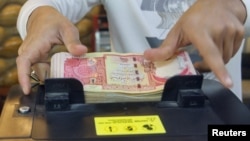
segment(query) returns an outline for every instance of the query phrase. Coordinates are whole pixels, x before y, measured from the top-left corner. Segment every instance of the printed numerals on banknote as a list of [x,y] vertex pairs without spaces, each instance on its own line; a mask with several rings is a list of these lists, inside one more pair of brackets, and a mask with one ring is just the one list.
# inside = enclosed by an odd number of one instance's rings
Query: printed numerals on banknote
[[64,52],[53,54],[51,61],[51,70],[50,74],[52,78],[75,78],[79,80],[83,85],[85,91],[94,92],[110,92],[129,93],[133,94],[144,93],[150,93],[162,90],[167,80],[171,77],[175,75],[192,75],[196,74],[195,70],[193,66],[189,57],[188,53],[184,52],[180,52],[168,60],[160,62],[152,62],[145,59],[142,54],[123,54],[111,52],[104,52],[88,53],[81,57],[73,57],[68,53]]

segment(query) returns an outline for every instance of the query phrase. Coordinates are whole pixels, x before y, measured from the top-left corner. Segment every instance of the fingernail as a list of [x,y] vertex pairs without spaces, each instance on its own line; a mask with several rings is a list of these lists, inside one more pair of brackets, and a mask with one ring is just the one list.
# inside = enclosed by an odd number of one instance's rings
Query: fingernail
[[29,92],[29,88],[25,87],[23,87],[23,93],[26,95],[28,95]]
[[230,77],[226,77],[225,81],[224,81],[227,87],[231,88],[233,85],[232,79]]

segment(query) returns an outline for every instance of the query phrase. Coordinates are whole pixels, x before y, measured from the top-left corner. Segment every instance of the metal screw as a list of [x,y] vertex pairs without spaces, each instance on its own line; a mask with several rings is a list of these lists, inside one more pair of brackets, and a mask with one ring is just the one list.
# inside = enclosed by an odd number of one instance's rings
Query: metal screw
[[28,106],[21,106],[20,108],[19,106],[18,112],[22,114],[26,114],[30,112],[31,110],[32,109]]

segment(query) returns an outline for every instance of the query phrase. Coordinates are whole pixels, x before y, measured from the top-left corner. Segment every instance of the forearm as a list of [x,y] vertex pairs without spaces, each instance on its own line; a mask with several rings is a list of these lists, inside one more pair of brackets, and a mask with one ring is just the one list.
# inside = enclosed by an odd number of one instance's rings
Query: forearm
[[17,22],[17,28],[22,39],[24,39],[27,33],[27,24],[30,16],[35,9],[42,6],[49,6],[53,7],[57,10],[63,15],[68,18],[68,19],[74,23],[75,23],[81,19],[91,8],[93,6],[96,4],[98,4],[98,0],[93,0],[90,2],[86,0],[28,0],[23,6],[21,10],[20,11]]
[[246,34],[245,34],[248,38],[250,35],[250,0],[242,0],[242,1],[245,5],[247,13],[247,15],[245,23],[245,28]]

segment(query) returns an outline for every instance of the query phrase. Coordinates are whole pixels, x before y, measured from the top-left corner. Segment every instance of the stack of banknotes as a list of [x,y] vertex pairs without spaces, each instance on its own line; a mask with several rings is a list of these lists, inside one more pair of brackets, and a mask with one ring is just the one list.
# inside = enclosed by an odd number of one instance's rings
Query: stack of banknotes
[[128,53],[125,54],[112,52],[98,52],[88,53],[80,57],[75,57],[67,52],[60,52],[53,55],[51,59],[51,67],[50,78],[76,78],[81,82],[83,86],[86,103],[100,103],[146,101],[160,101],[164,86],[169,78],[176,75],[192,75],[197,74],[187,52],[183,51],[177,53],[171,58],[165,61],[156,62],[152,62],[145,59],[142,54]]

